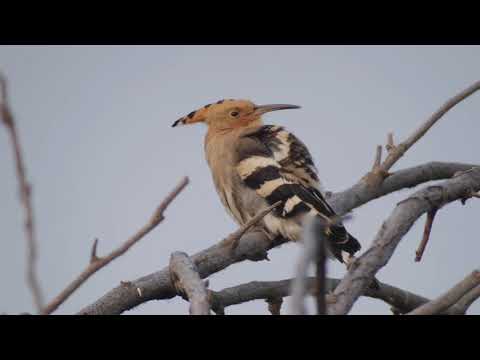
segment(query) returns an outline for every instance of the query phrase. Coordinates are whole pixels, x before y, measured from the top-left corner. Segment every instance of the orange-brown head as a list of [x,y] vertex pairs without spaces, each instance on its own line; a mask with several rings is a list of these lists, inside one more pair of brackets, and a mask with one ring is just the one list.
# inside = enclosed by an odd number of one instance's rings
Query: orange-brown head
[[172,124],[172,127],[202,122],[213,128],[222,129],[230,129],[249,126],[253,124],[260,124],[262,115],[267,112],[286,109],[295,109],[301,107],[294,105],[282,104],[260,105],[256,105],[252,102],[248,100],[240,100],[229,99],[225,100],[221,100],[216,103],[207,105],[179,119]]

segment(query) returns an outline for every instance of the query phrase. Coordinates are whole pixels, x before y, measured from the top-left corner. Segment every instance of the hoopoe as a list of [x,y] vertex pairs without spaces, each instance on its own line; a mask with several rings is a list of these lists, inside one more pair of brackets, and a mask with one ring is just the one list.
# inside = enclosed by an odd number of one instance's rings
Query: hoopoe
[[[228,99],[209,104],[175,121],[172,127],[197,123],[205,123],[208,127],[204,145],[206,158],[210,168],[216,189],[225,208],[239,225],[243,225],[263,209],[281,200],[281,204],[263,218],[259,226],[271,240],[280,235],[290,241],[300,241],[304,221],[311,216],[320,216],[330,219],[336,216],[334,211],[325,199],[314,163],[308,149],[296,136],[279,126],[263,125],[261,116],[268,112],[287,109],[296,109],[300,106],[283,104],[258,106],[250,101]],[[328,248],[329,254],[347,265],[354,259],[353,254],[360,250],[360,243],[345,228],[341,223],[336,223],[327,229]]]

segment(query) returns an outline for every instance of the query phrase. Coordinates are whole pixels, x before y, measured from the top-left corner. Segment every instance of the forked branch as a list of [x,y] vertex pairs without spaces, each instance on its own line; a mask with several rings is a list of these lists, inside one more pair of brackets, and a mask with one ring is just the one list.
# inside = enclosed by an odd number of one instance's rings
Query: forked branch
[[103,257],[97,257],[97,249],[98,239],[95,240],[91,251],[90,263],[74,281],[73,281],[59,294],[40,312],[45,315],[50,314],[54,311],[77,289],[92,275],[115,259],[127,252],[131,247],[156,227],[164,218],[164,212],[169,205],[188,184],[189,180],[185,176],[180,182],[169,194],[155,211],[148,222],[118,248],[113,251],[109,254]]
[[175,252],[171,255],[170,262],[170,274],[172,278],[172,281],[179,294],[185,295],[190,303],[190,315],[209,315],[210,309],[208,295],[206,287],[199,275],[195,265],[191,260],[186,253],[180,252]]
[[349,271],[335,290],[336,303],[330,305],[328,311],[332,314],[344,314],[348,313],[356,300],[364,291],[380,268],[386,265],[390,259],[397,245],[418,218],[424,213],[453,201],[462,199],[467,189],[480,190],[480,168],[476,168],[456,177],[446,181],[436,186],[432,186],[415,193],[407,199],[399,203],[389,217],[383,224],[371,246],[364,254],[357,259],[354,265]]
[[[292,283],[296,279],[288,279],[277,281],[253,281],[224,289],[220,291],[210,291],[211,309],[217,313],[224,313],[225,309],[230,306],[242,304],[251,301],[264,299],[268,302],[272,299],[277,299],[277,303],[283,298],[291,296]],[[379,283],[379,288],[367,287],[362,296],[368,297],[382,301],[394,308],[401,314],[407,313],[431,301],[424,297],[403,289],[384,283]],[[461,298],[458,302],[442,312],[442,314],[455,315],[464,314],[472,302],[480,296],[480,285]],[[308,277],[306,280],[306,287],[308,295],[317,296],[316,277]],[[333,292],[340,282],[341,279],[325,278],[325,292]]]
[[440,297],[425,304],[408,313],[407,315],[427,315],[438,314],[442,312],[460,300],[469,292],[480,284],[480,271],[475,270],[464,279]]
[[[418,141],[424,136],[429,129],[453,107],[480,89],[480,81],[477,81],[447,101],[436,111],[417,129],[406,139],[398,145],[395,145],[393,141],[393,134],[389,132],[387,139],[387,146],[388,154],[384,161],[373,169],[366,177],[367,182],[371,184],[376,184],[389,175],[389,171],[394,164]],[[378,156],[378,149],[377,151],[377,158]]]
[[[338,213],[346,213],[372,200],[399,190],[416,186],[425,182],[451,178],[456,172],[470,170],[476,165],[470,164],[433,162],[398,171],[387,178],[377,187],[371,188],[361,181],[344,191],[332,194],[329,201]],[[171,282],[168,266],[158,271],[135,280],[131,281],[132,287],[117,286],[91,304],[82,309],[78,314],[119,314],[140,304],[151,300],[168,299],[176,296],[176,292]],[[281,240],[271,241],[262,233],[255,231],[251,231],[244,234],[239,241],[235,251],[231,252],[231,247],[224,244],[232,245],[232,241],[227,239],[191,256],[199,271],[201,278],[206,278],[212,274],[222,270],[235,263],[249,259],[265,259],[268,250],[281,244]],[[142,288],[142,296],[139,298],[136,288]]]

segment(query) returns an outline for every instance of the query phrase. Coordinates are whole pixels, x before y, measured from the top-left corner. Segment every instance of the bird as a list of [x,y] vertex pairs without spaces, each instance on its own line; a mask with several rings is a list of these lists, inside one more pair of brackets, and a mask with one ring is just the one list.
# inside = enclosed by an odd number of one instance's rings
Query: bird
[[305,144],[291,132],[279,125],[264,125],[262,115],[274,111],[301,108],[297,105],[281,104],[257,105],[250,100],[236,99],[223,99],[195,110],[175,121],[172,127],[203,123],[208,127],[204,142],[204,149],[207,162],[210,168],[216,190],[225,209],[241,227],[262,210],[280,202],[274,210],[262,218],[259,227],[271,241],[279,236],[289,241],[296,242],[301,241],[303,227],[307,219],[317,216],[330,221],[326,229],[327,249],[328,255],[349,267],[355,258],[354,254],[362,248],[359,241],[347,231],[341,221],[332,221],[337,215],[326,199],[313,158]]

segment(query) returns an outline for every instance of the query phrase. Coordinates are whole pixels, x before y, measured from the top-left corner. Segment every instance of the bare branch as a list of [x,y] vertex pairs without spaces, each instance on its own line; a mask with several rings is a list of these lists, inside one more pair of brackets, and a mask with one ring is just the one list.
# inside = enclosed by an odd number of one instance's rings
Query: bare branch
[[207,290],[198,273],[196,267],[186,253],[180,252],[174,252],[170,258],[170,265],[169,265],[172,281],[179,294],[185,294],[190,303],[190,315],[210,315],[210,308]]
[[[304,227],[303,246],[302,251],[295,270],[295,280],[292,284],[291,295],[292,293],[291,306],[291,314],[296,315],[306,315],[307,311],[305,306],[304,299],[307,292],[307,274],[309,266],[315,260],[317,249],[317,234],[315,234],[316,227],[315,225],[316,221],[320,222],[324,225],[323,219],[315,218],[307,222]],[[324,238],[324,234],[323,230],[319,236]]]
[[387,138],[387,142],[386,149],[388,153],[389,153],[394,150],[396,146],[395,146],[393,138],[393,133],[388,133]]
[[361,180],[351,187],[343,191],[335,193],[328,199],[330,204],[337,213],[347,213],[353,209],[357,208],[366,203],[373,200],[405,188],[412,188],[420,184],[431,181],[447,179],[453,177],[457,172],[462,174],[466,171],[470,171],[479,165],[469,164],[438,162],[431,162],[425,164],[397,171],[386,178],[375,187],[369,186],[365,181]]
[[37,243],[34,222],[34,215],[31,200],[31,187],[27,180],[25,166],[23,161],[22,150],[19,139],[14,118],[10,110],[8,102],[7,82],[4,76],[0,72],[0,116],[3,123],[6,127],[10,136],[16,163],[16,171],[19,184],[21,203],[24,209],[25,215],[25,229],[27,244],[27,270],[26,272],[27,282],[33,297],[34,305],[39,313],[43,306],[43,297],[41,288],[38,280],[36,271],[37,253]]
[[376,153],[374,162],[372,167],[372,171],[374,171],[381,165],[382,153],[382,146],[378,145],[376,149]]
[[480,188],[480,168],[476,168],[471,171],[446,181],[436,186],[432,186],[417,192],[398,204],[388,219],[384,222],[371,247],[361,256],[357,259],[333,294],[337,297],[337,302],[329,306],[328,312],[332,314],[344,314],[348,313],[355,301],[364,291],[380,268],[386,265],[400,241],[409,230],[415,221],[424,213],[434,208],[439,208],[445,204],[462,198],[468,188],[478,192]]
[[97,237],[94,241],[93,245],[91,250],[90,263],[93,263],[99,260],[98,256],[97,255],[98,238]]
[[418,249],[416,250],[416,254],[415,261],[417,262],[421,261],[423,254],[427,244],[430,237],[431,230],[433,223],[434,219],[438,209],[434,208],[433,209],[427,212],[427,217],[424,229],[423,237],[421,242],[419,245]]
[[408,313],[407,315],[427,315],[438,314],[447,309],[458,301],[464,296],[471,290],[480,284],[480,271],[475,270],[464,279],[440,297],[425,304]]
[[[376,188],[369,188],[362,180],[347,190],[334,194],[329,198],[329,202],[338,213],[345,213],[372,200],[404,188],[409,188],[430,181],[450,178],[457,172],[471,169],[476,165],[452,163],[433,162],[398,171],[391,175]],[[134,287],[142,288],[143,296],[140,298],[135,290],[129,287],[118,286],[111,290],[95,302],[81,310],[78,314],[119,314],[143,303],[151,300],[168,299],[176,296],[176,292],[170,280],[169,270],[167,266],[161,270],[133,281]],[[265,259],[266,251],[285,242],[280,238],[270,241],[263,233],[256,231],[249,231],[242,236],[235,251],[229,251],[230,247],[219,244],[214,245],[192,256],[192,259],[198,268],[201,278],[205,278],[212,274],[224,269],[232,264],[249,259]]]
[[460,102],[480,89],[480,81],[479,80],[447,101],[425,122],[402,143],[395,147],[395,151],[392,151],[387,157],[382,165],[383,170],[387,171],[403,156],[405,152],[417,142],[443,115]]
[[[171,281],[169,268],[167,267],[159,271],[131,282],[132,286],[129,287],[119,286],[115,288],[100,299],[96,303],[81,310],[78,314],[119,314],[136,306],[144,302],[155,299],[166,299],[174,297],[177,295],[176,291]],[[242,236],[234,252],[232,251],[227,238],[212,246],[190,257],[197,267],[200,277],[203,279],[212,274],[222,270],[235,263],[246,260],[257,261],[266,260],[268,250],[286,242],[284,238],[278,238],[271,240],[262,232],[257,231],[249,231]],[[143,295],[140,299],[134,290],[137,286],[143,289]]]
[[223,242],[225,244],[230,246],[231,251],[235,251],[242,236],[255,225],[274,209],[282,203],[279,201],[274,204],[264,209],[257,214],[245,224],[236,231],[228,236]]
[[325,269],[326,255],[326,242],[325,235],[328,227],[342,221],[343,217],[338,217],[334,219],[327,219],[327,221],[322,218],[316,217],[311,219],[305,224],[303,240],[304,244],[300,258],[297,265],[295,280],[292,285],[291,314],[302,315],[307,314],[304,302],[304,296],[308,293],[307,278],[307,271],[310,263],[316,263],[316,296],[317,314],[321,315],[325,314],[326,305],[325,298],[326,294],[325,289],[325,279],[326,273]]
[[454,307],[461,309],[461,313],[464,314],[468,309],[474,301],[475,302],[480,296],[480,285],[478,286],[477,286],[471,290],[460,299],[454,306],[449,309],[451,309]]
[[326,299],[325,301],[326,293],[325,289],[326,273],[326,266],[327,256],[326,241],[325,237],[323,233],[324,229],[320,224],[316,223],[316,232],[317,240],[316,238],[317,246],[315,263],[316,261],[316,297],[317,315],[326,315]]
[[[217,292],[211,290],[211,304],[212,310],[218,313],[219,309],[223,312],[225,308],[255,300],[270,299],[279,299],[287,297],[291,295],[292,284],[295,279],[289,279],[277,281],[254,281],[224,289]],[[380,283],[378,289],[367,287],[362,296],[365,296],[383,301],[396,309],[399,313],[404,314],[430,301],[429,299],[405,290],[384,283]],[[317,292],[316,277],[309,277],[306,280],[308,294],[316,296]],[[333,292],[340,282],[340,279],[325,278],[325,292]],[[446,314],[459,314],[463,313],[459,302],[458,306],[455,305],[444,312]]]
[[405,152],[409,149],[419,140],[423,137],[428,130],[446,113],[457,104],[480,89],[480,81],[479,80],[447,101],[436,111],[417,129],[403,142],[396,146],[393,143],[393,135],[389,134],[387,148],[388,154],[383,163],[368,174],[364,178],[368,184],[372,185],[373,184],[377,185],[382,179],[388,177],[390,168],[405,154]]
[[[77,289],[91,276],[96,272],[126,252],[136,243],[140,240],[158,225],[164,218],[163,214],[168,206],[188,184],[189,180],[185,176],[180,182],[170,193],[155,211],[149,221],[132,236],[119,247],[106,256],[97,258],[96,251],[98,241],[96,240],[92,248],[90,262],[89,264],[76,279],[72,282],[40,312],[45,315],[50,314],[54,311]],[[141,287],[136,287],[135,290],[136,296],[142,297],[136,289],[141,289]]]

